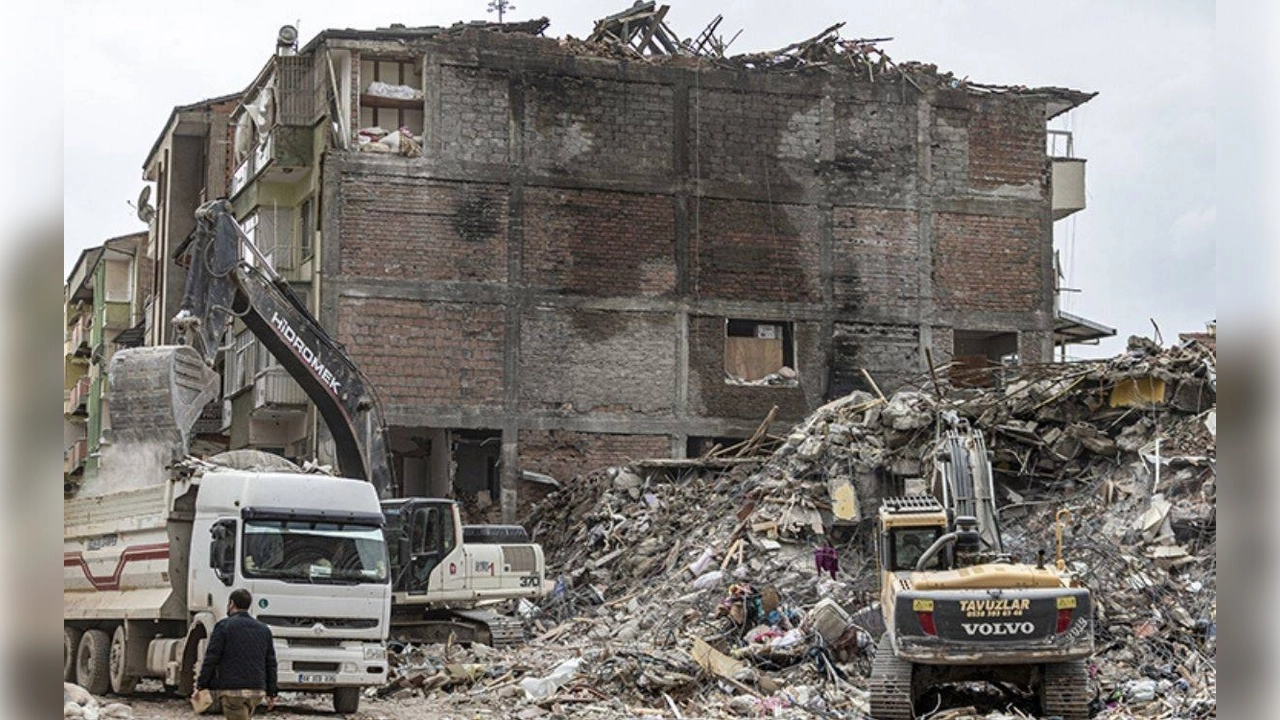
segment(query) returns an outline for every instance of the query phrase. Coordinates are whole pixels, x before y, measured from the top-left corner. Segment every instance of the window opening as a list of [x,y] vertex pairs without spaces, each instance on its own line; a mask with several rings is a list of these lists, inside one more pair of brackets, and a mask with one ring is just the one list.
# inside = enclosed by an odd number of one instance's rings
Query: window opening
[[793,322],[734,319],[726,319],[724,372],[728,384],[781,386],[795,385],[798,381],[795,358]]
[[424,121],[424,105],[423,80],[418,62],[368,58],[360,61],[361,94],[360,99],[360,128],[358,132],[359,149],[368,152],[397,153],[411,156],[420,154]]
[[300,233],[299,244],[299,258],[302,263],[311,259],[313,254],[312,246],[314,238],[315,229],[313,210],[313,203],[311,198],[306,198],[299,208]]
[[998,385],[1002,378],[1001,368],[1010,365],[1016,365],[1018,361],[1018,333],[976,330],[955,330],[953,344],[953,365],[949,375],[957,386],[970,387],[990,387]]

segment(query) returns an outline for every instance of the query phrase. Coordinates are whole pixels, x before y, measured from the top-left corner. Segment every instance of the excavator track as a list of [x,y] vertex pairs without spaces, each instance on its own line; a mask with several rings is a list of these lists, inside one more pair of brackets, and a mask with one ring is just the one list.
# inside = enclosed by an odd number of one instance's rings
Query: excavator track
[[461,644],[481,643],[494,647],[504,647],[518,645],[525,641],[524,625],[517,619],[486,610],[455,610],[430,611],[418,618],[394,617],[392,624],[392,637],[398,640],[408,642],[435,643],[455,642]]
[[1069,662],[1045,664],[1040,697],[1043,715],[1049,716],[1058,716],[1066,720],[1087,720],[1089,716],[1089,707],[1090,695],[1088,685],[1088,674],[1084,659]]
[[514,618],[485,610],[455,610],[454,613],[473,622],[482,624],[487,628],[490,639],[488,644],[494,647],[502,647],[518,645],[524,642],[524,626],[520,621]]
[[912,707],[912,681],[913,667],[912,663],[902,660],[895,654],[888,633],[880,638],[872,665],[869,683],[870,705],[870,715],[877,720],[914,720],[915,716]]

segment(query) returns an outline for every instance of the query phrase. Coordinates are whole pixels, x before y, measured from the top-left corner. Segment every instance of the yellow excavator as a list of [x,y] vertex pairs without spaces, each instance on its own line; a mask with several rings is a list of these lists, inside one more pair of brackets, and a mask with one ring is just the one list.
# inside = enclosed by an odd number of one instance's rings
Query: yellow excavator
[[877,647],[870,680],[870,715],[878,720],[914,720],[922,696],[932,688],[954,683],[978,681],[1015,685],[1036,694],[1042,715],[1086,720],[1090,698],[1086,662],[1093,652],[1093,623],[1090,591],[1069,571],[1062,557],[1062,523],[1065,510],[1058,512],[1057,561],[1047,565],[1042,551],[1036,564],[1016,563],[1004,548],[996,510],[991,466],[982,433],[951,413],[937,445],[930,493],[885,498],[878,512],[878,560],[881,582],[880,601],[886,629]]

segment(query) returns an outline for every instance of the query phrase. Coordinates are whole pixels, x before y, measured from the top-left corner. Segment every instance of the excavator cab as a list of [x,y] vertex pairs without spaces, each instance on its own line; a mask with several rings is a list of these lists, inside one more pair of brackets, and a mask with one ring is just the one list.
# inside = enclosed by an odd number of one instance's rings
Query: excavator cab
[[[887,497],[881,507],[879,516],[881,559],[881,567],[889,573],[914,571],[922,555],[947,531],[947,515],[936,499],[926,496]],[[925,569],[941,569],[945,556],[939,552],[927,562]]]
[[[885,543],[889,556],[885,564],[891,571],[912,571],[925,552],[942,533],[942,529],[937,526],[922,526],[916,527],[904,526],[891,529]],[[925,569],[931,570],[940,568],[941,556],[936,555],[926,564]]]
[[428,592],[430,576],[442,559],[452,552],[457,542],[452,500],[414,498],[414,499],[383,501],[383,511],[387,521],[385,530],[392,563],[393,591],[411,594],[424,594]]

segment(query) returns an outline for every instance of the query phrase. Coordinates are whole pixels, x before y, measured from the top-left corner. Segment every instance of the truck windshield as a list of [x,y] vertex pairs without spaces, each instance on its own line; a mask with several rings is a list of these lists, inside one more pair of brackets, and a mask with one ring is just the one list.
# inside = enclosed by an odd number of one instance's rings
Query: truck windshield
[[298,582],[333,583],[382,583],[387,581],[387,558],[383,535],[380,529],[366,525],[300,520],[249,520],[244,523],[242,565],[244,576],[254,578],[275,578]]

